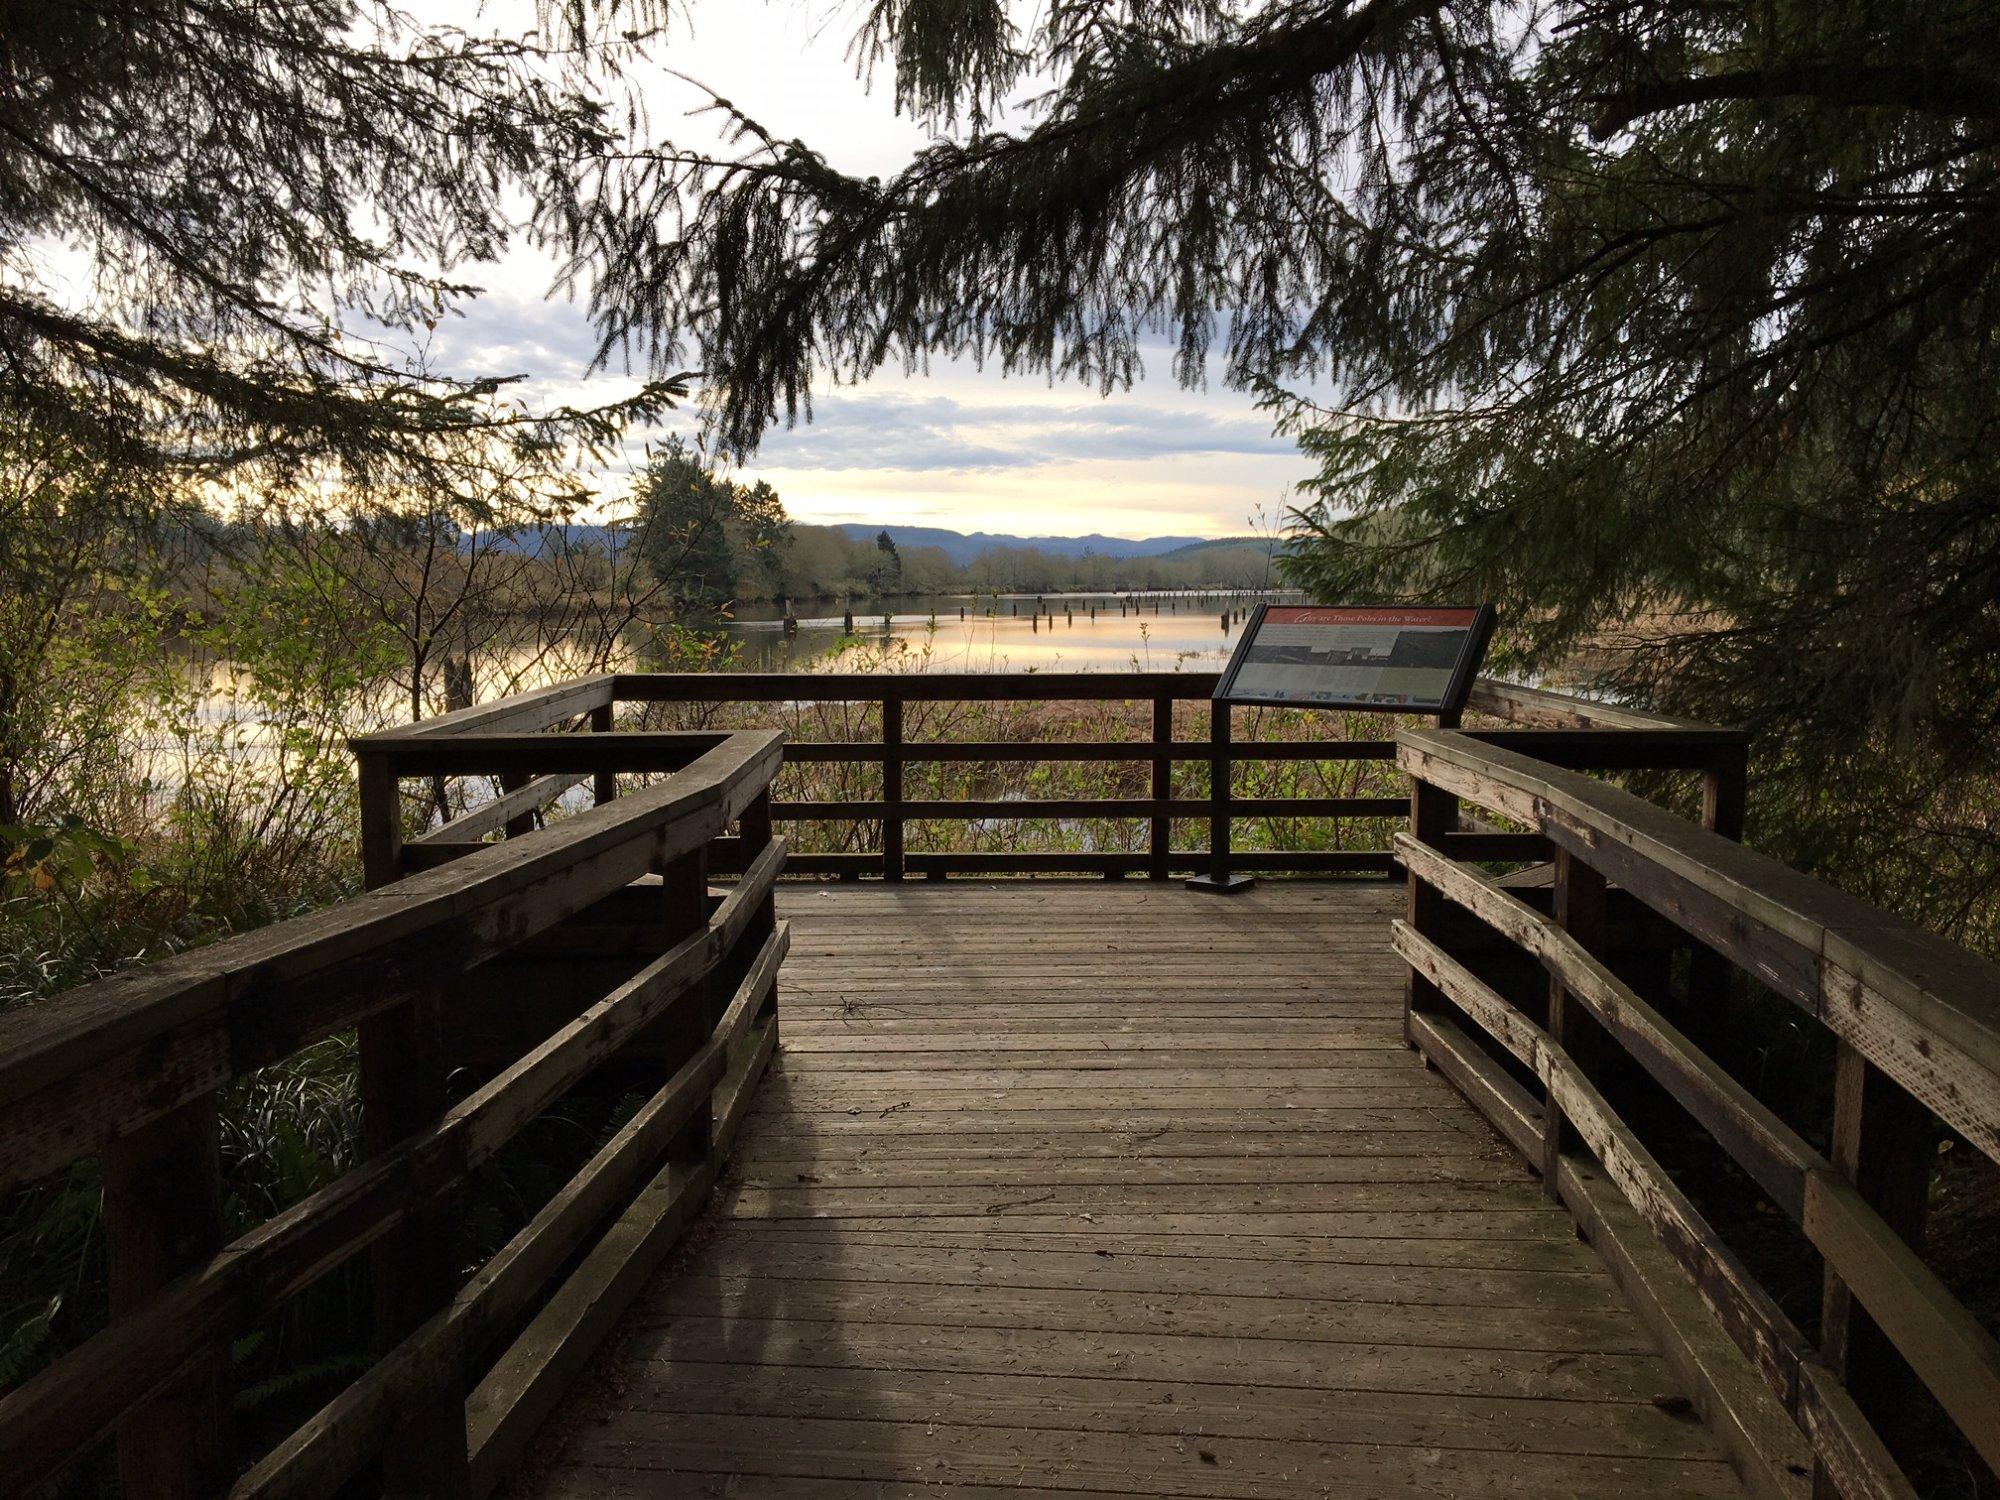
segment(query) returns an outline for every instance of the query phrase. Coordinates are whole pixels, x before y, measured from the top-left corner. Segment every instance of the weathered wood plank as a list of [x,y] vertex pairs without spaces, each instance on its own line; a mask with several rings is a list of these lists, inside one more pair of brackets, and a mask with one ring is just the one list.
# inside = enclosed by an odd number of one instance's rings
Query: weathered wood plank
[[[1557,1454],[1617,1465],[1628,1490],[1740,1492],[1709,1429],[1684,1415],[1676,1378],[1569,1222],[1448,1086],[1395,1046],[1401,976],[1383,924],[1401,893],[1259,888],[1230,906],[1155,886],[905,888],[787,889],[786,1043],[749,1110],[715,1217],[686,1266],[641,1295],[616,1372],[611,1411],[567,1432],[541,1493],[560,1494],[616,1451],[634,1490],[727,1487],[777,1494],[905,1483],[893,1465],[852,1467],[815,1423],[846,1422],[892,1446],[919,1440],[958,1484],[1166,1493],[1152,1449],[1172,1432],[1237,1442],[1246,1456],[1221,1493],[1304,1492],[1370,1492],[1366,1476],[1408,1477],[1385,1454],[1422,1455],[1427,1482],[1455,1493],[1588,1493],[1592,1479],[1537,1466]],[[998,1429],[1101,1448],[1104,1472],[979,1471],[977,1445]],[[769,1418],[771,1452],[742,1453],[735,1438],[686,1438]],[[1179,1410],[1140,1410],[1137,1391],[1173,1393]],[[1172,984],[1137,978],[1172,953]],[[690,1468],[684,1441],[708,1455]]]
[[1109,1334],[1023,1326],[944,1329],[934,1322],[890,1320],[848,1323],[807,1320],[737,1320],[706,1314],[691,1314],[637,1332],[626,1346],[627,1369],[640,1379],[659,1380],[667,1366],[685,1359],[730,1360],[734,1349],[757,1348],[759,1362],[782,1367],[887,1367],[936,1372],[971,1371],[1174,1381],[1198,1371],[1210,1381],[1336,1391],[1361,1389],[1416,1394],[1649,1403],[1678,1389],[1675,1378],[1658,1354],[1584,1351],[1554,1355],[1542,1350],[1465,1348],[1389,1344],[1336,1347],[1314,1341],[1148,1332]]
[[1531,1482],[1576,1497],[1713,1496],[1740,1493],[1728,1466],[1715,1462],[1512,1454],[1502,1480],[1490,1454],[1311,1442],[1248,1442],[1206,1435],[1192,1442],[1166,1435],[1136,1446],[1128,1436],[926,1423],[901,1432],[878,1424],[818,1419],[714,1417],[699,1424],[663,1425],[638,1415],[600,1425],[582,1436],[575,1451],[578,1464],[630,1469],[637,1494],[671,1474],[713,1473],[1013,1484],[1038,1489],[1128,1492],[1205,1497],[1296,1497],[1301,1471],[1323,1476],[1323,1487],[1341,1494],[1404,1495],[1427,1485],[1455,1495],[1519,1494]]
[[[1044,1246],[1029,1237],[999,1235],[971,1242],[958,1237],[856,1235],[836,1226],[779,1237],[736,1222],[720,1227],[688,1274],[856,1284],[1023,1288],[1214,1296],[1269,1296],[1275,1288],[1265,1262],[1195,1252],[1171,1257],[1138,1248],[1122,1251]],[[1598,1268],[1532,1271],[1320,1261],[1300,1264],[1285,1280],[1283,1291],[1311,1300],[1608,1311],[1626,1308],[1606,1272]],[[656,1287],[643,1305],[658,1308],[670,1305],[672,1283]]]
[[1702,1429],[1647,1403],[1584,1402],[1265,1387],[1192,1381],[1118,1380],[986,1372],[942,1373],[860,1368],[819,1369],[691,1360],[674,1369],[667,1384],[635,1390],[630,1410],[659,1413],[664,1421],[695,1412],[929,1422],[945,1412],[987,1426],[1175,1435],[1184,1433],[1424,1447],[1659,1457],[1713,1457]]
[[489,833],[502,829],[521,815],[539,810],[588,778],[588,772],[567,772],[540,777],[468,810],[455,818],[409,841],[405,846],[405,854],[419,846],[446,845],[476,841]]

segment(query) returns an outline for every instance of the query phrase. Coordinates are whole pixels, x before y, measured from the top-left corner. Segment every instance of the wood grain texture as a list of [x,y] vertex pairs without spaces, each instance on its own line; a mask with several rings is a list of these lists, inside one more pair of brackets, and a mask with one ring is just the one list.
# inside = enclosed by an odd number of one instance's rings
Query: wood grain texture
[[1526,1169],[1447,1084],[1400,1045],[1402,982],[1388,934],[1402,891],[1274,882],[1226,902],[1155,886],[1003,881],[989,886],[786,888],[785,1038],[744,1118],[735,1163],[689,1253],[641,1294],[611,1355],[510,1493],[523,1496],[1088,1493],[1163,1495],[1739,1495],[1737,1474],[1615,1281]]

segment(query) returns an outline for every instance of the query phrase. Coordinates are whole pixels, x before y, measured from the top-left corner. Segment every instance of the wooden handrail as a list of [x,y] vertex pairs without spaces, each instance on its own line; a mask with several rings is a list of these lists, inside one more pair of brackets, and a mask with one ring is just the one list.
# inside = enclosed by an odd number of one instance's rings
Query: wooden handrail
[[463,844],[479,841],[484,835],[503,830],[518,817],[538,813],[570,789],[596,774],[595,768],[545,775],[461,814],[450,821],[409,841],[411,845],[438,844]]
[[782,757],[782,734],[748,730],[705,755],[677,779],[563,821],[532,840],[481,846],[462,861],[333,907],[78,988],[37,1006],[0,1016],[0,1187],[16,1186],[96,1150],[240,1074],[268,1065],[487,958],[560,921],[665,859],[714,837],[767,787]]
[[[1174,705],[1209,698],[1213,673],[597,676],[357,739],[366,894],[338,906],[106,980],[0,1019],[0,1186],[17,1187],[95,1153],[104,1157],[111,1324],[0,1401],[0,1462],[12,1482],[31,1482],[114,1429],[124,1470],[191,1493],[227,1488],[229,1346],[282,1301],[363,1253],[373,1258],[379,1361],[237,1483],[234,1494],[328,1494],[377,1461],[395,1491],[457,1496],[484,1492],[504,1476],[580,1357],[704,1200],[777,1039],[776,976],[788,942],[772,893],[789,859],[773,819],[873,821],[884,829],[880,854],[805,854],[791,864],[808,873],[1167,875],[1210,868],[1240,817],[1397,818],[1401,801],[1382,797],[1234,797],[1227,785],[1235,761],[1387,760],[1419,752],[1414,741],[1243,741],[1219,718],[1203,740],[1175,740]],[[224,1232],[217,1090],[350,1027],[358,1031],[365,1163],[231,1242]],[[633,1117],[470,1283],[452,1254],[450,1194],[553,1101],[605,1070],[643,1075],[650,1096]],[[1432,745],[1433,774],[1461,749],[1567,776],[1558,766],[1699,771],[1717,828],[1741,802],[1741,735],[1496,687],[1489,703],[1581,727],[1472,731]],[[617,703],[720,700],[879,703],[881,740],[796,746],[793,758],[881,765],[882,796],[848,802],[774,802],[770,788],[788,748],[773,730],[617,731]],[[1132,740],[1040,744],[909,740],[905,706],[920,702],[1127,700],[1150,707],[1150,732]],[[1013,759],[1144,762],[1150,795],[1034,801],[906,796],[907,765]],[[1144,847],[1114,851],[937,852],[904,848],[907,823],[1020,817],[1125,818],[1144,825]],[[1848,1247],[1835,1259],[1865,1302],[1924,1292],[1837,1189],[1849,1167],[1839,1152],[1795,1194],[1802,1217]],[[1417,817],[1423,860],[1568,858],[1563,840],[1532,818],[1527,832]],[[511,1021],[512,1048],[470,1063],[447,1019],[503,1016],[534,964],[585,983],[564,1012]],[[413,777],[496,778],[500,795],[406,841],[400,782]],[[1807,1350],[1788,1354],[1802,1416],[1858,1452],[1868,1436]],[[1391,873],[1387,850],[1256,853],[1251,867],[1315,873]],[[1474,995],[1418,922],[1401,940],[1439,995]],[[537,814],[587,779],[595,804],[536,829]],[[1175,796],[1174,764],[1210,767],[1204,796]],[[1169,834],[1190,821],[1209,825],[1208,849],[1174,850]],[[486,1080],[462,1099],[446,1090],[453,1066]],[[1801,1341],[1765,1316],[1771,1347],[1797,1352]],[[1445,1047],[1441,1016],[1420,1019],[1412,1034]],[[1588,1098],[1563,1081],[1554,1096],[1586,1114]],[[710,897],[710,874],[735,875],[725,896]],[[662,778],[618,795],[630,772]],[[1435,813],[1448,794],[1419,782]]]
[[[649,703],[873,704],[881,715],[878,741],[792,742],[787,759],[802,763],[880,766],[881,796],[777,803],[773,812],[783,821],[874,823],[880,832],[879,853],[870,861],[851,852],[801,855],[794,867],[802,872],[878,875],[1053,872],[1142,874],[1161,881],[1183,871],[1227,868],[1312,870],[1321,873],[1389,874],[1394,867],[1379,851],[1232,851],[1232,826],[1242,819],[1397,817],[1401,801],[1383,797],[1243,797],[1228,794],[1231,768],[1239,762],[1276,764],[1393,760],[1390,740],[1315,739],[1246,741],[1212,716],[1210,732],[1199,740],[1174,739],[1174,704],[1210,701],[1218,674],[1210,672],[1071,672],[1007,674],[926,671],[907,674],[817,673],[617,674],[612,690],[615,701]],[[1737,731],[1647,716],[1538,690],[1483,683],[1487,711],[1588,727],[1561,731],[1521,728],[1478,731],[1594,770],[1676,769],[1700,772],[1715,826],[1733,835],[1740,824],[1745,738]],[[912,739],[906,708],[921,703],[1065,701],[1151,703],[1148,738],[1037,743]],[[1151,770],[1150,796],[1010,802],[906,797],[906,767],[918,764],[990,764],[1010,761],[1146,763]],[[1144,821],[1145,859],[1113,851],[912,852],[906,847],[909,822],[1032,818]],[[592,734],[559,748],[538,744],[512,753],[516,767],[543,771],[583,764],[591,752]],[[659,746],[645,735],[625,733],[602,752],[604,767],[644,766]],[[471,764],[474,755],[441,748],[397,755],[407,774]],[[1173,796],[1175,764],[1206,764],[1209,787],[1198,796]],[[1206,825],[1206,847],[1175,850],[1170,840],[1176,825]],[[450,857],[449,848],[415,853],[413,862]],[[1474,830],[1497,848],[1512,835]],[[441,844],[460,837],[447,826],[430,837]]]
[[[467,1443],[467,1380],[518,1316],[638,1186],[654,1181],[574,1274],[611,1256],[657,1255],[700,1202],[776,1038],[775,979],[788,939],[770,898],[786,857],[768,818],[769,788],[783,755],[778,731],[674,737],[675,776],[503,843],[464,843],[464,832],[520,827],[520,814],[561,788],[523,786],[465,820],[453,861],[330,908],[73,991],[0,1020],[0,1182],[14,1187],[102,1151],[114,1306],[110,1324],[0,1400],[0,1471],[29,1486],[116,1428],[122,1469],[145,1492],[212,1493],[228,1487],[228,1348],[289,1298],[364,1251],[376,1254],[379,1328],[391,1353],[236,1485],[236,1494],[329,1494],[379,1456],[397,1489],[463,1496],[524,1440],[547,1341],[517,1359],[528,1405],[501,1401],[477,1451]],[[454,1103],[424,1053],[441,992],[507,976],[488,963],[666,872],[694,870],[733,823],[740,876],[712,911],[705,878],[656,886],[651,960],[633,958],[624,976]],[[225,1245],[216,1182],[218,1088],[359,1023],[368,1161]],[[633,1119],[476,1278],[464,1285],[441,1217],[447,1196],[543,1110],[604,1067],[664,1069],[665,1082]],[[579,701],[608,691],[608,677],[578,693],[544,692],[424,736],[369,737],[361,758],[393,792],[396,754],[509,748],[496,723],[566,722]],[[370,1059],[369,1027],[384,1028],[404,1049]],[[569,1329],[559,1355],[569,1360],[601,1327]],[[727,967],[734,994],[710,999],[711,979]]]
[[[704,1199],[777,1039],[776,976],[788,942],[772,894],[788,857],[773,818],[872,820],[884,829],[880,855],[802,855],[804,871],[934,876],[975,872],[1169,875],[1208,867],[1242,817],[1395,818],[1401,801],[1382,797],[1232,798],[1225,788],[1234,761],[1392,760],[1390,741],[1240,741],[1221,720],[1204,740],[1175,740],[1174,705],[1209,698],[1212,673],[885,676],[597,675],[357,739],[366,894],[331,908],[90,985],[0,1020],[0,1186],[16,1187],[101,1153],[112,1295],[110,1324],[0,1401],[0,1462],[12,1482],[31,1483],[113,1430],[125,1471],[189,1493],[228,1488],[230,1345],[282,1302],[359,1255],[373,1259],[380,1360],[234,1485],[236,1495],[327,1494],[378,1461],[392,1490],[453,1496],[481,1493],[503,1477],[581,1357]],[[365,1162],[232,1241],[223,1230],[217,1090],[350,1027],[358,1032]],[[452,1254],[450,1194],[550,1104],[604,1070],[646,1077],[647,1102],[469,1283]],[[617,703],[716,700],[879,703],[880,741],[799,746],[797,758],[882,765],[882,796],[838,803],[774,803],[770,788],[787,750],[776,730],[617,731]],[[1034,744],[909,739],[907,704],[954,701],[1130,700],[1150,707],[1149,733],[1129,741]],[[1011,759],[1143,762],[1150,795],[1030,801],[906,796],[906,765]],[[1569,736],[1486,730],[1495,754],[1535,753],[1590,767],[1675,767],[1725,777],[1741,741],[1707,727],[1595,722]],[[1145,826],[1144,846],[1131,851],[936,853],[903,847],[910,821],[1123,817]],[[470,1063],[445,1022],[472,1014],[493,1025],[533,965],[586,983],[564,1013],[520,1018],[512,1048]],[[405,841],[401,781],[437,777],[495,778],[501,795]],[[1555,842],[1536,833],[1432,828],[1436,850],[1457,857],[1542,857]],[[1390,873],[1388,851],[1263,852],[1255,866],[1315,872]],[[536,829],[539,813],[587,779],[595,804]],[[1175,796],[1174,764],[1208,765],[1208,794]],[[1174,850],[1170,831],[1193,820],[1209,824],[1208,850]],[[1864,1295],[1881,1295],[1862,1246],[1844,1262]],[[446,1092],[453,1066],[485,1079],[465,1098]],[[736,877],[719,902],[708,893],[711,872]],[[1845,1223],[1809,1190],[1804,1211]],[[619,792],[630,772],[661,779]]]
[[522,733],[544,730],[589,714],[614,702],[616,679],[612,674],[597,674],[527,691],[358,738],[349,743],[357,752],[381,745],[471,732],[494,733]]
[[1552,728],[1660,731],[1706,731],[1733,735],[1740,731],[1665,716],[1592,699],[1481,677],[1474,681],[1467,708],[1521,725]]
[[[1552,763],[1563,756],[1509,735],[1413,730],[1398,735],[1399,757],[1426,809],[1469,803],[1524,824],[1556,851],[1558,876],[1554,919],[1468,864],[1439,837],[1436,813],[1396,840],[1412,886],[1411,920],[1397,925],[1396,946],[1412,968],[1410,1036],[1541,1168],[1581,1220],[1604,1218],[1592,1174],[1571,1170],[1567,1133],[1599,1163],[1682,1269],[1811,1446],[1824,1483],[1849,1496],[1912,1494],[1870,1421],[1893,1407],[1872,1339],[1897,1352],[1987,1462],[2000,1468],[2000,1347],[1925,1265],[1917,1248],[1930,1156],[1925,1120],[1933,1113],[1977,1149],[2000,1162],[2000,969],[1940,938],[1610,785]],[[1826,1026],[1839,1041],[1833,1151],[1819,1153],[1594,955],[1572,893],[1611,885],[1719,958],[1745,970]],[[1573,1045],[1620,1046],[1742,1167],[1826,1260],[1827,1291],[1818,1348],[1806,1340],[1623,1125]],[[1447,901],[1538,960],[1549,975],[1546,1026],[1453,954],[1439,903]],[[1535,1077],[1544,1091],[1538,1108],[1459,1027],[1461,1017]],[[1766,1426],[1762,1458],[1769,1463],[1784,1445]],[[1570,1006],[1589,1018],[1588,1036],[1570,1018]]]
[[908,673],[620,673],[615,678],[613,692],[619,702],[847,702],[1148,701],[1164,695],[1179,701],[1210,699],[1218,676],[1213,672],[1045,672],[1017,673],[924,671]]
[[1952,942],[1699,827],[1615,786],[1447,731],[1408,731],[1399,736],[1399,760],[1415,777],[1535,828],[1822,1021],[1984,1153],[2000,1162],[2000,970]]

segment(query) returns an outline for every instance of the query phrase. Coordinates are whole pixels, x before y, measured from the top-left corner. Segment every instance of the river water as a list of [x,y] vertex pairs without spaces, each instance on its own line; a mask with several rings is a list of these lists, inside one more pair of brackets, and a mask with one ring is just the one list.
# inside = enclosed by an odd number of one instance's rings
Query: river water
[[[1154,592],[1127,594],[957,595],[801,604],[789,621],[778,608],[749,609],[705,627],[719,630],[738,648],[734,669],[756,671],[914,670],[991,672],[1216,670],[1225,664],[1257,602],[1299,599],[1292,593]],[[189,757],[216,753],[231,761],[264,762],[271,757],[280,735],[232,662],[189,658],[185,670],[197,684],[194,725],[181,728],[152,723],[134,727],[130,747],[157,788],[169,792],[185,783]],[[580,668],[564,652],[531,642],[492,650],[476,670],[475,696],[480,702],[574,676]],[[408,721],[407,688],[387,681],[368,689],[347,714],[347,729],[356,733]],[[630,667],[648,670],[643,647]]]
[[1299,599],[1292,593],[1147,592],[1142,594],[944,595],[924,598],[801,604],[788,623],[779,608],[742,611],[719,627],[740,649],[742,669],[757,671],[835,670],[867,666],[885,654],[923,654],[932,670],[989,672],[1177,670],[1214,670],[1227,660],[1247,616],[1259,601]]

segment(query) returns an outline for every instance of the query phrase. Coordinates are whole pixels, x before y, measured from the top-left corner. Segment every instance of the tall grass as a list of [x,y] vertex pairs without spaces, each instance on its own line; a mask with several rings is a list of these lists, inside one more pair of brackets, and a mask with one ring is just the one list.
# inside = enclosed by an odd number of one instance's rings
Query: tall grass
[[[990,762],[908,761],[903,772],[903,796],[912,800],[1020,801],[1021,816],[989,820],[910,820],[904,829],[908,852],[1144,852],[1149,822],[1139,818],[1050,818],[1033,810],[1036,801],[1151,797],[1150,761],[1055,761],[1035,758],[1035,746],[1092,741],[1148,744],[1154,736],[1150,701],[1025,701],[907,702],[902,713],[904,743],[990,741],[1023,745],[1022,759]],[[734,702],[652,704],[626,710],[622,728],[780,728],[791,743],[880,742],[882,729],[880,704],[800,701],[758,704]],[[1236,761],[1230,787],[1237,798],[1405,797],[1409,783],[1390,760]],[[1379,851],[1388,849],[1400,820],[1261,817],[1236,821],[1232,838],[1238,850]],[[1235,737],[1240,741],[1388,740],[1401,727],[1427,722],[1394,715],[1256,707],[1237,710]],[[883,768],[873,763],[790,761],[781,769],[772,794],[782,801],[863,802],[883,797]],[[879,850],[881,824],[865,820],[797,820],[784,830],[797,853]],[[841,670],[917,677],[932,672],[936,659],[926,646],[872,646],[856,641],[838,653]],[[1177,702],[1173,720],[1175,740],[1205,746],[1211,729],[1206,701]],[[1209,767],[1204,761],[1183,761],[1173,768],[1172,796],[1197,801],[1209,796]],[[1196,818],[1173,820],[1172,837],[1176,848],[1206,848],[1207,823]]]

